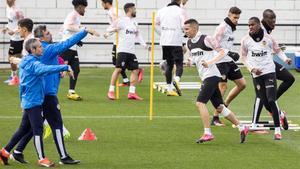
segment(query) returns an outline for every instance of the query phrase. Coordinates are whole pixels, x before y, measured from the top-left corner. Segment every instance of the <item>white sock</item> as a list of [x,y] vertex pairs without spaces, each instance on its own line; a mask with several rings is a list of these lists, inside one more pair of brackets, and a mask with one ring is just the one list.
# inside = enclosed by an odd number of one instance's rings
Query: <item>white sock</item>
[[168,92],[172,91],[172,84],[167,84],[167,90]]
[[135,91],[136,87],[134,86],[130,86],[129,89],[129,93],[135,93]]
[[283,111],[280,110],[280,117],[283,118],[284,118],[285,115]]
[[204,134],[212,135],[211,130],[210,128],[204,128]]
[[180,81],[180,77],[179,76],[175,76],[174,79],[177,83],[178,82]]
[[69,89],[69,91],[68,91],[70,94],[75,93],[75,90]]
[[11,77],[12,77],[17,75],[17,71],[11,71]]
[[69,132],[63,124],[63,136],[65,136],[68,132],[69,134]]
[[129,79],[128,78],[124,78],[123,81],[123,83],[128,83],[129,81]]
[[242,124],[238,124],[237,126],[240,132],[244,130],[245,128],[246,127]]
[[281,134],[281,131],[280,127],[275,127],[275,134]]
[[110,85],[109,90],[109,92],[114,92],[115,88],[115,86],[114,85]]
[[49,125],[47,121],[48,120],[44,120],[44,126],[45,126]]

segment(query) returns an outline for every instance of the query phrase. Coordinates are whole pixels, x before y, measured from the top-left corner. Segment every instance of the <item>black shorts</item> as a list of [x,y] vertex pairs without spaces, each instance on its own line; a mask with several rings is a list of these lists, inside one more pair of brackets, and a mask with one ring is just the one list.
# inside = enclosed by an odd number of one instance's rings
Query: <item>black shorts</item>
[[113,65],[116,65],[116,45],[113,45],[112,51],[111,55],[112,53],[112,61]]
[[10,40],[10,45],[9,49],[8,54],[11,55],[21,54],[22,53],[23,45],[24,40],[23,42],[23,40],[19,41],[16,41]]
[[163,60],[172,60],[178,62],[183,62],[183,51],[182,46],[162,46],[163,58]]
[[197,98],[197,102],[205,103],[205,104],[210,100],[214,107],[217,108],[222,104],[224,103],[223,100],[222,96],[219,89],[218,84],[220,82],[220,78],[216,76],[214,76],[206,79],[202,82],[199,94]]
[[116,68],[126,69],[131,70],[135,70],[139,68],[138,63],[138,61],[135,55],[133,54],[121,52],[117,54],[116,64]]
[[227,79],[234,81],[235,80],[242,78],[243,76],[241,72],[239,67],[237,66],[235,62],[231,61],[232,62],[225,62],[216,64],[222,76],[221,81],[222,82],[227,82]]
[[265,105],[270,101],[276,101],[277,99],[277,87],[276,74],[274,73],[270,73],[254,78],[253,77],[254,84],[257,91],[258,97],[261,98]]
[[63,59],[64,61],[68,61],[68,65],[69,64],[75,60],[79,60],[78,54],[79,53],[75,50],[68,49],[68,50],[64,52],[61,54],[60,55]]

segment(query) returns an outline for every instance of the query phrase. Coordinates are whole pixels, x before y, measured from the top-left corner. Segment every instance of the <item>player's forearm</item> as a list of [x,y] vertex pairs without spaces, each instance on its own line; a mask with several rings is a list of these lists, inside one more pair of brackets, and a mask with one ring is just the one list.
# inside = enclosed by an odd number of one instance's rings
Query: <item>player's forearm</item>
[[207,64],[210,65],[215,63],[225,56],[225,53],[223,49],[219,51],[218,54],[218,55],[207,61]]
[[252,71],[253,67],[253,66],[248,63],[246,59],[246,56],[241,56],[241,61],[246,67],[249,71],[250,73]]

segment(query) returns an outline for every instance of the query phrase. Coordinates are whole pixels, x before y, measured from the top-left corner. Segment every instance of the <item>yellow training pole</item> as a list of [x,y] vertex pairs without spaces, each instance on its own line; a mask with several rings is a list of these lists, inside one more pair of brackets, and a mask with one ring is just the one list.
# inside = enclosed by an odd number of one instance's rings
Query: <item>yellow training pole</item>
[[153,12],[152,15],[152,29],[151,46],[151,58],[150,75],[150,97],[149,101],[150,99],[149,110],[149,119],[152,120],[153,118],[153,89],[154,73],[154,39],[155,23],[155,12]]
[[[115,86],[116,88],[116,99],[119,99],[119,78],[117,78]],[[119,41],[119,33],[117,30],[116,35],[116,57],[118,57],[117,54],[118,45]],[[119,12],[118,7],[119,5],[118,0],[116,0],[116,15],[118,19],[118,10]]]

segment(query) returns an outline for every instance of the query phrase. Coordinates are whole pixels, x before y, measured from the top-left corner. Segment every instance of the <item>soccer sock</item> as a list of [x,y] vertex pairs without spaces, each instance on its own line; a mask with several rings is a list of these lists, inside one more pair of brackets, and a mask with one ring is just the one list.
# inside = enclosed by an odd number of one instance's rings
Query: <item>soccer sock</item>
[[275,127],[275,134],[281,134],[281,131],[280,127]]
[[49,125],[47,120],[44,120],[44,126],[45,126]]
[[239,131],[241,132],[242,131],[246,128],[245,127],[243,124],[238,124],[237,126]]
[[172,85],[170,84],[167,85],[167,90],[168,92],[172,91]]
[[136,87],[134,86],[130,86],[129,89],[129,93],[135,93],[135,91]]
[[129,79],[128,78],[124,78],[123,81],[123,83],[128,83],[129,81]]
[[17,75],[17,71],[11,71],[11,77],[12,77]]
[[210,128],[204,128],[204,134],[212,135],[211,130]]
[[110,85],[109,90],[109,92],[114,92],[115,86],[114,85]]
[[176,82],[180,82],[180,77],[179,76],[175,76],[174,79]]
[[71,94],[75,93],[75,90],[71,89],[70,88],[68,92],[70,93],[68,94]]
[[67,135],[68,133],[69,135],[69,132],[63,124],[63,136]]

